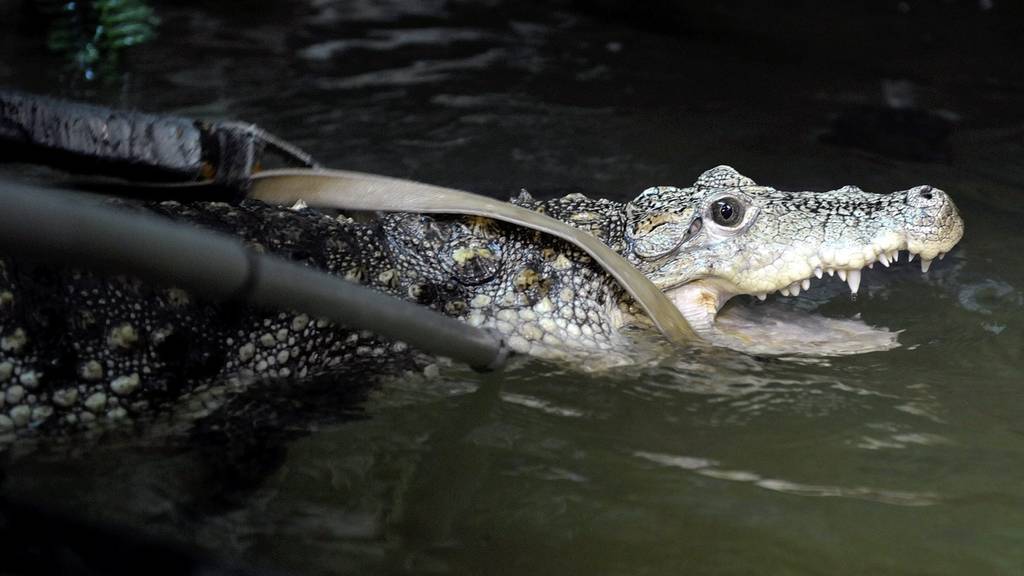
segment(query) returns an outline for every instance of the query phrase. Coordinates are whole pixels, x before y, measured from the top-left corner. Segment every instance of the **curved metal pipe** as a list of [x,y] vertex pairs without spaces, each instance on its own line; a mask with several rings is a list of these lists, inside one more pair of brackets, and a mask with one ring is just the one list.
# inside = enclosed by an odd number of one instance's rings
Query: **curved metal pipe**
[[145,215],[128,213],[74,197],[73,193],[61,193],[36,187],[0,182],[0,249],[6,254],[133,274],[151,281],[183,287],[217,301],[240,299],[256,305],[295,310],[330,319],[348,327],[368,330],[390,339],[401,340],[418,349],[462,361],[477,369],[498,369],[511,353],[497,336],[422,307],[277,256],[257,253],[229,236]]

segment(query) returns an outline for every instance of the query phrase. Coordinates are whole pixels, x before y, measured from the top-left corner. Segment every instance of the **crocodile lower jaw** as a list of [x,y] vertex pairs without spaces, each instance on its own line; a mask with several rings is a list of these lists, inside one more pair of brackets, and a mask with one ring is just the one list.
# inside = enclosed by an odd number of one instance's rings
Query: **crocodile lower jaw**
[[[737,313],[726,322],[719,322],[719,312],[729,299],[740,294],[749,294],[726,280],[713,278],[698,280],[667,290],[666,295],[677,307],[696,332],[708,342],[744,351],[789,354],[838,355],[888,349],[897,346],[896,334],[885,329],[872,328],[857,320],[839,320],[820,317],[806,318],[807,314],[778,314],[769,322],[759,322],[750,314]],[[776,291],[785,296],[794,296],[810,288],[811,278],[838,275],[850,288],[854,294],[859,290],[862,268],[871,268],[877,261],[887,268],[899,259],[899,250],[880,253],[872,260],[865,258],[861,267],[839,266],[833,261],[823,262],[819,259],[813,263],[813,275],[793,282]],[[921,270],[927,272],[934,257],[943,258],[945,252],[931,253],[932,258],[921,257]],[[768,293],[752,293],[761,300],[765,300]],[[911,262],[918,254],[908,250],[908,257]]]

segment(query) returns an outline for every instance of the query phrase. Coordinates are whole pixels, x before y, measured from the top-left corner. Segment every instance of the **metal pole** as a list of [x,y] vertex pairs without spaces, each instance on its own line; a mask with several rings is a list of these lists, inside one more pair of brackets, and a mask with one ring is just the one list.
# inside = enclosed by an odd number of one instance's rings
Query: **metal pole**
[[241,299],[256,305],[295,310],[326,318],[348,327],[369,330],[389,339],[402,340],[425,352],[453,358],[478,369],[499,369],[510,353],[501,340],[489,332],[468,325],[425,308],[276,256],[256,253],[229,236],[85,201],[73,195],[19,184],[0,182],[0,251],[10,256],[25,257],[133,274],[155,282],[179,286],[217,301]]

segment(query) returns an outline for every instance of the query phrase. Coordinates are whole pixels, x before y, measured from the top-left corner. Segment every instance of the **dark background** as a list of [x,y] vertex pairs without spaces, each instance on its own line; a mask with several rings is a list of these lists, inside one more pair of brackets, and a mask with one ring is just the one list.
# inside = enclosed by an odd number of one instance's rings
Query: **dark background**
[[[615,196],[634,194],[637,181],[682,183],[714,164],[729,163],[777,186],[834,187],[851,177],[864,186],[889,189],[902,184],[850,165],[849,157],[867,153],[871,162],[917,164],[902,173],[934,174],[920,165],[948,165],[1008,184],[1019,182],[1022,7],[1015,3],[992,1],[760,2],[748,1],[623,3],[610,1],[516,2],[369,2],[151,3],[159,22],[152,37],[82,70],[68,52],[46,47],[56,22],[48,0],[4,2],[0,19],[11,31],[0,39],[0,82],[10,86],[133,108],[254,121],[301,144],[330,165],[433,180],[502,196],[521,187],[555,192],[574,189]],[[88,13],[77,24],[80,38],[91,38]]]
[[[727,536],[713,541],[698,521],[689,536],[712,552],[677,548],[673,557],[656,538],[630,545],[603,516],[573,517],[561,537],[580,547],[578,569],[591,555],[674,574],[677,555],[700,566],[750,568],[772,553],[776,566],[812,573],[863,561],[866,573],[932,573],[981,566],[996,574],[1019,557],[1019,528],[1009,510],[1019,510],[1019,380],[1023,334],[1019,317],[1024,266],[1019,252],[1024,178],[1024,8],[1021,3],[992,0],[849,1],[577,2],[300,0],[272,2],[142,2],[160,21],[134,45],[114,48],[100,40],[87,63],[80,57],[97,30],[87,7],[68,18],[57,1],[0,0],[0,86],[154,112],[254,122],[307,149],[326,165],[435,182],[505,198],[525,187],[539,197],[575,192],[627,200],[652,184],[687,185],[702,171],[725,162],[762,183],[785,189],[831,189],[852,183],[880,193],[929,183],[949,192],[967,221],[965,241],[925,278],[907,266],[867,273],[861,301],[853,304],[822,287],[831,311],[906,330],[905,349],[883,357],[854,358],[815,381],[811,367],[795,375],[771,363],[779,373],[841,408],[816,419],[798,407],[748,428],[720,424],[748,413],[689,393],[633,395],[621,380],[601,387],[570,377],[526,391],[571,406],[592,399],[647,435],[584,420],[569,427],[526,419],[526,431],[609,459],[641,450],[677,453],[690,432],[708,441],[693,453],[772,468],[757,458],[784,463],[794,478],[815,478],[804,466],[820,457],[840,472],[819,482],[845,486],[848,476],[872,486],[932,487],[955,498],[916,516],[867,504],[834,511],[759,493],[717,493],[696,481],[670,476],[657,491],[658,475],[629,461],[587,492],[556,486],[550,501],[579,501],[616,511],[618,481],[659,498],[680,494],[664,508],[656,501],[632,518],[647,531],[652,518],[677,531],[692,513]],[[143,482],[125,482],[124,494],[110,478],[81,464],[54,503],[77,502],[89,512],[117,512],[170,538],[259,564],[324,567],[303,547],[321,528],[286,524],[306,494],[287,494],[277,501],[283,532],[241,491],[230,511],[256,512],[231,525],[257,544],[245,549],[193,541],[187,527],[202,526],[217,541],[220,510],[181,510],[175,505],[211,487],[167,487],[150,503]],[[871,418],[948,436],[955,448],[915,448],[889,457],[851,447],[849,439],[883,432],[861,429]],[[69,541],[87,542],[77,529],[131,544],[135,528],[95,531],[89,515],[52,518],[29,509],[21,535],[30,543],[48,542],[65,522]],[[395,428],[369,438],[385,446],[374,457],[402,459],[422,446],[399,442],[434,430],[404,413]],[[936,424],[890,408],[888,398],[917,397],[903,386],[927,381],[922,403],[949,421]],[[327,494],[317,511],[333,519],[348,503],[332,486],[313,485]],[[313,453],[298,467],[346,461],[353,445]],[[538,550],[556,540],[543,530],[509,522]],[[504,523],[460,508],[456,518],[485,531]],[[0,177],[43,178],[34,167],[0,164]],[[831,386],[846,379],[872,393],[852,402]],[[137,457],[139,477],[164,476],[148,452]],[[156,553],[145,547],[109,558],[147,562]],[[534,511],[552,507],[516,493],[508,499]],[[361,557],[324,539],[324,549],[346,561]],[[491,541],[484,541],[476,566],[492,567]],[[13,470],[13,483],[34,484],[37,477]],[[73,32],[64,45],[51,40],[60,26]],[[377,540],[362,560],[376,567]],[[533,559],[512,550],[508,557],[528,566]],[[525,448],[508,459],[533,461]],[[644,373],[635,380],[677,379]],[[972,546],[965,561],[954,548]],[[430,404],[409,411],[432,415]],[[1003,540],[985,535],[994,524]],[[612,457],[592,444],[609,444]],[[564,464],[557,446],[550,459]]]

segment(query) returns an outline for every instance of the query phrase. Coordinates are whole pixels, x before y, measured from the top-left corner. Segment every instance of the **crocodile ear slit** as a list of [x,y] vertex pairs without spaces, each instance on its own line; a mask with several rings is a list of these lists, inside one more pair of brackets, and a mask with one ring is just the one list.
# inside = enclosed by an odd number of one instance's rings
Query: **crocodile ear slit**
[[701,217],[695,217],[691,223],[686,236],[683,240],[684,243],[694,236],[699,233],[703,226]]
[[633,253],[638,257],[644,260],[654,260],[666,257],[676,252],[688,241],[702,230],[702,221],[700,217],[695,217],[688,224],[684,221],[667,221],[653,227],[649,232],[634,239],[632,247]]
[[626,205],[626,225],[625,236],[633,255],[640,259],[649,261],[666,257],[677,250],[702,229],[702,222],[695,209],[691,191],[669,186],[660,186],[647,189]]

